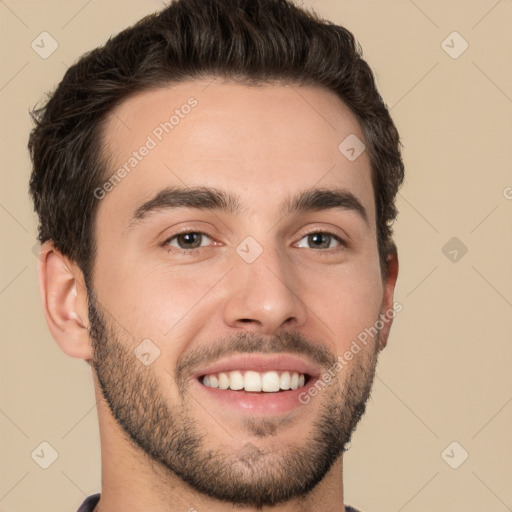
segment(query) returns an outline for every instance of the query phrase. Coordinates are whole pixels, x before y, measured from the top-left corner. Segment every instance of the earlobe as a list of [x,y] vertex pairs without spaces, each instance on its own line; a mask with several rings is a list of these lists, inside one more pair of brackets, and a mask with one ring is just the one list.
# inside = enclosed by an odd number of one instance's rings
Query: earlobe
[[50,241],[42,245],[38,265],[38,272],[39,286],[45,317],[50,331],[62,350],[71,357],[86,359],[92,359],[92,352],[89,339],[89,331],[87,309],[87,292],[81,271],[76,264],[72,262],[53,247]]
[[396,311],[394,305],[394,291],[398,275],[399,266],[398,259],[398,255],[396,250],[387,255],[387,260],[386,275],[384,281],[384,292],[380,315],[383,326],[379,333],[379,340],[380,350],[382,350],[386,347],[391,327]]

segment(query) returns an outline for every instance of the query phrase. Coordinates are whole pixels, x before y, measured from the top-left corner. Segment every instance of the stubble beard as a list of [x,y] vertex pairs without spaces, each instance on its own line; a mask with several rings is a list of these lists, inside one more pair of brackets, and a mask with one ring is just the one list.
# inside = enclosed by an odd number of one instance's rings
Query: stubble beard
[[[311,433],[301,442],[277,444],[271,441],[287,423],[281,418],[247,418],[243,424],[247,432],[247,440],[242,447],[233,448],[228,438],[224,447],[212,446],[207,425],[193,417],[194,408],[200,407],[190,394],[184,378],[176,382],[182,402],[171,406],[166,402],[166,394],[151,366],[145,366],[135,357],[127,336],[123,341],[99,310],[89,292],[90,337],[93,349],[92,366],[96,374],[104,398],[113,416],[133,446],[147,455],[163,473],[177,476],[197,491],[211,498],[243,507],[256,507],[271,506],[294,499],[304,499],[326,475],[334,463],[346,449],[356,425],[364,414],[374,378],[378,353],[378,335],[374,340],[375,345],[366,352],[360,352],[342,372],[347,372],[322,389],[314,399],[322,402],[313,425],[304,425],[304,429]],[[247,334],[237,340],[237,345],[247,351],[269,352],[286,351],[303,352],[310,342],[293,334],[274,337],[265,343],[257,336]],[[333,365],[337,359],[332,353],[321,360],[326,370],[328,357]]]

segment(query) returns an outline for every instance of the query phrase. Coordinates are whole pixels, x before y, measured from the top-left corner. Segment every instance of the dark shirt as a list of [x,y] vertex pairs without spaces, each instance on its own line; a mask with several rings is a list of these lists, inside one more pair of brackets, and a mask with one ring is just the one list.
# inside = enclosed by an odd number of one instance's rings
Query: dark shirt
[[[82,504],[78,510],[77,512],[93,512],[94,508],[98,502],[100,498],[100,493],[98,493],[88,497]],[[346,506],[346,512],[358,512],[357,510],[349,506]]]
[[79,508],[77,512],[92,512],[94,509],[100,498],[101,494],[97,492],[97,494],[92,495],[87,498],[86,499]]

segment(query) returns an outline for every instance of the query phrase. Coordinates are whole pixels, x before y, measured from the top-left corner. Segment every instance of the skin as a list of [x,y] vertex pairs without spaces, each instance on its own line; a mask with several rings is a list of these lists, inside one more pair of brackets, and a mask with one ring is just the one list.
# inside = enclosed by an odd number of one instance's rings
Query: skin
[[[198,105],[115,187],[100,200],[95,232],[98,247],[90,289],[107,331],[99,334],[91,320],[86,283],[78,266],[46,243],[39,265],[40,288],[47,324],[64,353],[92,363],[102,450],[102,497],[96,510],[219,511],[230,509],[287,511],[308,510],[343,511],[342,453],[310,492],[272,506],[229,505],[195,489],[130,440],[109,407],[98,378],[98,369],[118,401],[125,400],[135,408],[136,392],[115,386],[125,374],[130,384],[139,376],[146,385],[137,391],[157,393],[155,402],[183,415],[201,437],[201,450],[216,450],[242,480],[265,479],[272,467],[283,482],[297,468],[278,466],[293,453],[306,453],[331,406],[330,414],[353,415],[346,392],[351,382],[364,402],[372,380],[378,353],[386,345],[392,320],[336,376],[335,383],[318,393],[308,404],[281,415],[249,414],[207,400],[187,371],[178,383],[174,370],[191,354],[205,354],[208,347],[230,347],[236,336],[243,336],[249,352],[261,346],[262,353],[270,352],[274,343],[286,352],[293,347],[286,333],[303,337],[307,347],[316,347],[333,360],[347,351],[354,339],[393,306],[393,294],[398,271],[397,254],[388,256],[388,271],[381,275],[377,246],[374,195],[367,152],[350,162],[337,148],[350,133],[365,141],[356,117],[338,97],[323,88],[274,85],[251,87],[217,80],[191,81],[138,94],[118,106],[108,118],[103,135],[105,152],[109,157],[109,175],[124,164],[154,130],[193,95]],[[245,210],[238,214],[187,208],[159,211],[127,230],[135,210],[162,189],[171,186],[211,186],[237,195]],[[284,216],[279,213],[285,197],[312,187],[348,189],[360,202],[368,214],[367,224],[354,210],[328,209]],[[182,229],[188,232],[209,231],[195,254],[179,254],[176,237],[170,248],[161,244]],[[147,367],[129,355],[145,339],[151,339],[160,350],[160,356]],[[254,238],[264,251],[254,262],[248,264],[235,250],[248,235]],[[314,249],[307,234],[329,232],[347,241],[346,248],[332,239],[330,248]],[[101,350],[101,334],[121,348],[117,360]],[[242,458],[252,453],[251,466]],[[149,405],[147,419],[155,412]]]

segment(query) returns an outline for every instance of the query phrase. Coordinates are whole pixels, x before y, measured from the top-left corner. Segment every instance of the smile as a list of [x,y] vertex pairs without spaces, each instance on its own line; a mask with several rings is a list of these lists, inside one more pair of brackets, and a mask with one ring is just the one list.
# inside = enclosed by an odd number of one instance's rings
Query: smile
[[296,354],[284,353],[265,354],[259,353],[243,353],[213,362],[195,372],[192,376],[199,396],[203,396],[207,399],[203,404],[212,404],[222,414],[230,415],[235,412],[252,414],[277,415],[305,407],[299,400],[299,395],[304,392],[306,386],[313,385],[320,376],[322,368],[308,358]]
[[295,390],[304,386],[309,379],[309,375],[292,371],[267,371],[265,372],[233,370],[233,371],[210,374],[201,377],[200,381],[204,386],[226,390],[239,391],[272,393],[289,390]]

